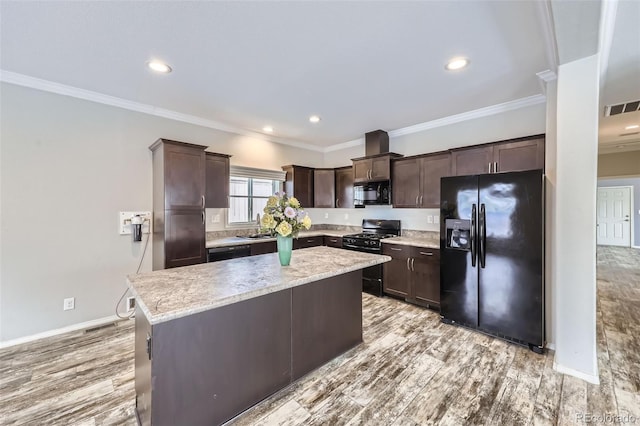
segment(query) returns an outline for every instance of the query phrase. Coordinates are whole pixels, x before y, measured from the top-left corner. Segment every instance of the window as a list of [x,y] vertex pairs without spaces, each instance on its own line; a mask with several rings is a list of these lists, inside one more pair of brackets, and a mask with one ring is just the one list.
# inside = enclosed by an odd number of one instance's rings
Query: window
[[231,176],[230,181],[230,194],[229,213],[228,220],[229,224],[240,224],[255,223],[257,214],[263,215],[263,210],[266,205],[268,197],[279,191],[280,185],[279,180],[264,179],[247,177]]

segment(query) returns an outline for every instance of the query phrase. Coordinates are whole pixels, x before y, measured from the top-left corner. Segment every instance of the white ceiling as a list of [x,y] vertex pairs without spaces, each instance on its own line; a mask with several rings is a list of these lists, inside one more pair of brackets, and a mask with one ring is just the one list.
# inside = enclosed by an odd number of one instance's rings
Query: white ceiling
[[[549,69],[540,7],[533,1],[328,2],[1,2],[1,69],[200,117],[261,133],[263,125],[274,126],[274,137],[323,147],[360,138],[365,132],[380,128],[388,131],[542,93],[535,73]],[[170,75],[155,75],[145,68],[145,62],[153,58],[163,59],[175,69]],[[470,67],[457,73],[444,71],[447,60],[460,54],[471,59]],[[310,114],[319,114],[323,120],[315,126],[308,122]]]
[[[603,107],[640,99],[640,25],[640,1],[632,0],[620,0],[618,4],[612,42],[604,86],[601,95],[601,103]],[[632,112],[609,117],[601,117],[599,131],[600,153],[640,150],[640,132],[640,128],[633,130],[624,130],[629,125],[640,125],[640,112]],[[637,133],[622,137],[621,134]]]

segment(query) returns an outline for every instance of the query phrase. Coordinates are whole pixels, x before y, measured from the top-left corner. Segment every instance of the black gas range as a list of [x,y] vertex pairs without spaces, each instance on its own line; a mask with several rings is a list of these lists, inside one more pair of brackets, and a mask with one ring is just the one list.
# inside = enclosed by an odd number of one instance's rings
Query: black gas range
[[[381,240],[387,238],[401,236],[401,225],[399,220],[386,220],[364,219],[362,223],[362,233],[343,236],[343,248],[351,250],[380,254],[382,253]],[[363,269],[363,291],[378,296],[382,296],[383,292],[383,281],[382,265],[377,265]]]

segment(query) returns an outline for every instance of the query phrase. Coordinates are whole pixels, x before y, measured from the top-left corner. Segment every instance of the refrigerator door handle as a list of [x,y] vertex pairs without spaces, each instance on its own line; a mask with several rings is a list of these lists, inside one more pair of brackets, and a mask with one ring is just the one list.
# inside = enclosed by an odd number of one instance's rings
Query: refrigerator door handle
[[480,267],[485,269],[486,257],[486,218],[485,205],[484,203],[480,205],[479,224],[479,234],[478,238],[479,244],[479,253]]
[[472,267],[476,267],[476,256],[477,258],[476,250],[477,252],[476,245],[476,204],[472,204],[471,223],[470,233],[470,237],[471,245]]

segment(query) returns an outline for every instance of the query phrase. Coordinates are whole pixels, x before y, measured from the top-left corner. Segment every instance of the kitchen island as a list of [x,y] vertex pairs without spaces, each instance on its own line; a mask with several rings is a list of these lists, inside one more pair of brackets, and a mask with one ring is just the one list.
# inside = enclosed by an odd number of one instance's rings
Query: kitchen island
[[295,251],[290,266],[281,267],[276,253],[133,275],[126,279],[136,299],[135,364],[136,412],[140,424],[162,425],[167,424],[211,425],[223,423],[362,341],[362,268],[390,261],[390,257],[326,247],[314,247]]

